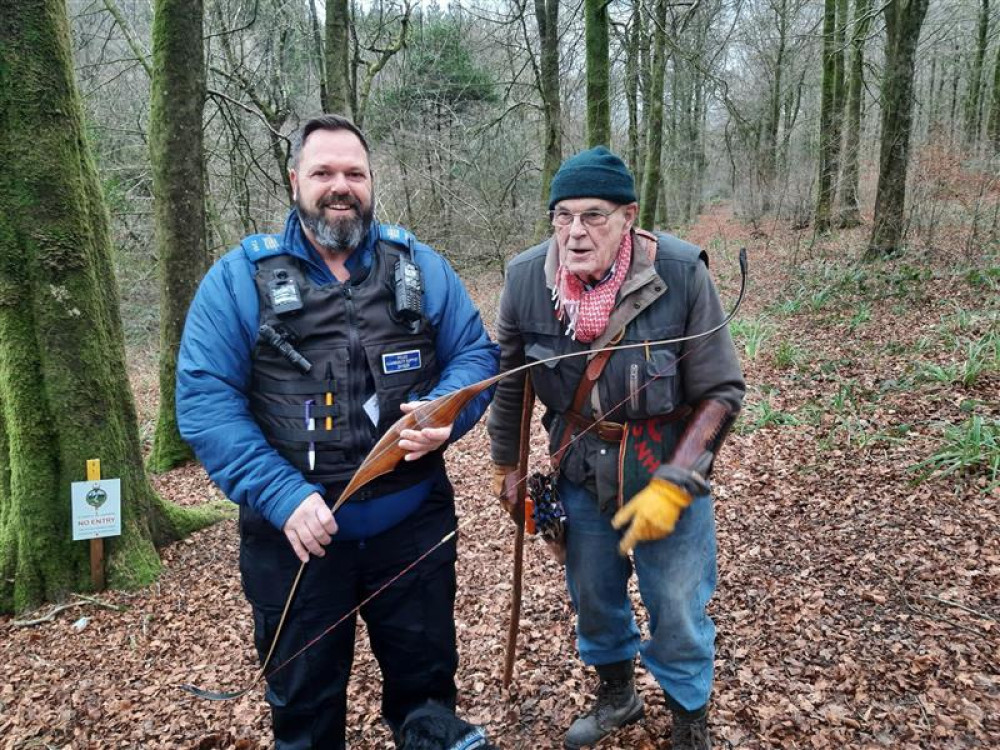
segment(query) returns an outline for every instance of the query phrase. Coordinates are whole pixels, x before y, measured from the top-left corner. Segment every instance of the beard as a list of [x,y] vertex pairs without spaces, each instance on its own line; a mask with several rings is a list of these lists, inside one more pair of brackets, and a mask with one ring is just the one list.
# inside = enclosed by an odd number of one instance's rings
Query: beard
[[[320,200],[314,209],[306,206],[300,198],[295,201],[301,222],[312,234],[319,245],[332,252],[352,251],[358,247],[368,232],[373,220],[373,201],[367,208],[362,206],[359,200],[352,196],[345,197],[327,196]],[[324,207],[335,204],[350,204],[354,212],[354,216],[332,219],[327,219],[324,213]]]

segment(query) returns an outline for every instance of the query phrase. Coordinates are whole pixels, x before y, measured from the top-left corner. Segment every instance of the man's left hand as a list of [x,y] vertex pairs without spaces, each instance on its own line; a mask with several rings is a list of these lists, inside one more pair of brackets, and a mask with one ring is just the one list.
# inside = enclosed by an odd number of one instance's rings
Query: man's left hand
[[619,545],[620,550],[623,555],[632,550],[637,542],[652,541],[662,539],[672,532],[683,509],[689,506],[692,500],[691,496],[687,491],[673,483],[660,478],[653,478],[648,485],[614,515],[612,522],[614,529],[621,529],[631,521],[630,525]]
[[[399,446],[407,452],[404,458],[407,461],[414,461],[433,451],[437,450],[447,442],[451,435],[452,424],[441,427],[403,430],[400,434]],[[411,413],[427,402],[418,402],[401,403],[401,410],[405,413]]]

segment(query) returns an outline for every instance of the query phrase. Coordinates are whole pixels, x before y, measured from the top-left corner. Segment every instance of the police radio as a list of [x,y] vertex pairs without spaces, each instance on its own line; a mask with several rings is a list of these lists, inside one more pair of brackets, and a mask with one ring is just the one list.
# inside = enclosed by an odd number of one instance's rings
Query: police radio
[[409,323],[415,333],[423,316],[423,288],[421,274],[416,264],[406,258],[400,257],[396,263],[394,271],[395,312],[405,322]]

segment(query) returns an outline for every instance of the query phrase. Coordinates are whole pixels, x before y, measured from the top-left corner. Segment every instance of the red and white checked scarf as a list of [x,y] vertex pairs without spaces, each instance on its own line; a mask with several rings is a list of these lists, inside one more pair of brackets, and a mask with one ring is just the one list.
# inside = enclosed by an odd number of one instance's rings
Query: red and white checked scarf
[[632,247],[631,233],[627,232],[623,236],[618,252],[613,273],[610,278],[588,289],[578,277],[568,271],[565,265],[560,265],[556,275],[556,283],[553,292],[556,314],[567,323],[567,333],[580,342],[589,343],[601,335],[606,327],[618,293],[630,266]]

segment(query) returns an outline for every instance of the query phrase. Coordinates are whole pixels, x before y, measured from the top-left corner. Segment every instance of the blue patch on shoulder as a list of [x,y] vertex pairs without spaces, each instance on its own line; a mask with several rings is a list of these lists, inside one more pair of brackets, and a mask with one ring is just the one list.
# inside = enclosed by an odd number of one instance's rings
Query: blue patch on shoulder
[[401,352],[387,353],[382,355],[382,368],[384,374],[390,374],[420,369],[422,365],[421,354],[419,350],[409,350]]
[[414,236],[407,230],[397,225],[385,224],[379,225],[379,239],[407,247],[411,247],[415,241]]
[[283,254],[283,250],[279,235],[265,234],[256,234],[247,237],[240,242],[248,259],[252,262],[256,262],[265,258],[277,255]]

